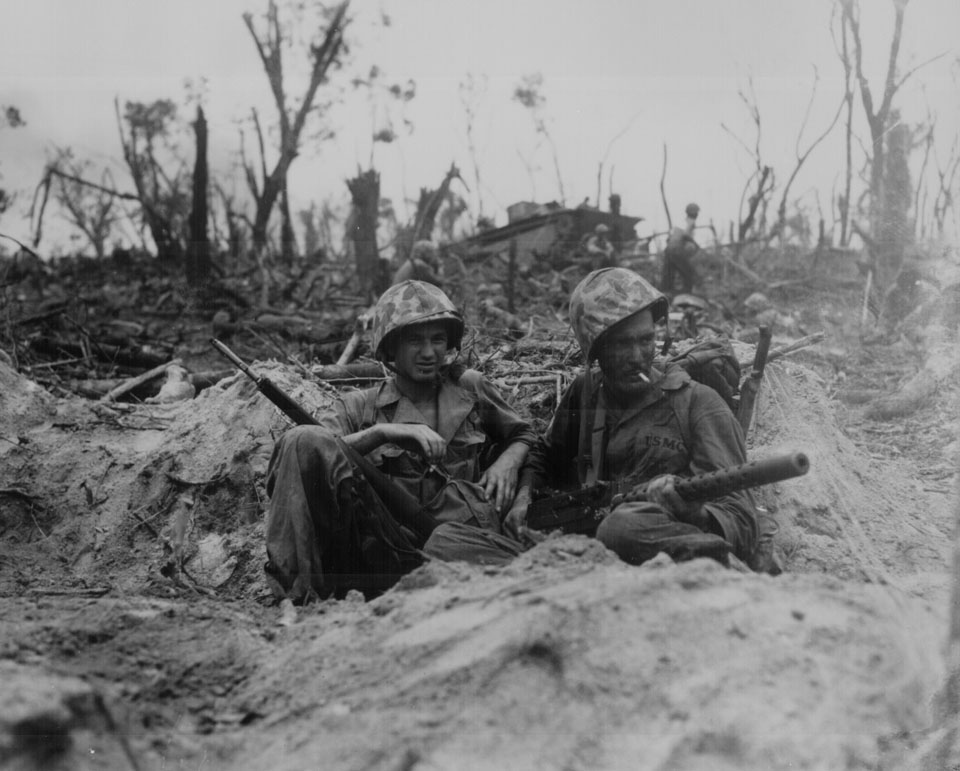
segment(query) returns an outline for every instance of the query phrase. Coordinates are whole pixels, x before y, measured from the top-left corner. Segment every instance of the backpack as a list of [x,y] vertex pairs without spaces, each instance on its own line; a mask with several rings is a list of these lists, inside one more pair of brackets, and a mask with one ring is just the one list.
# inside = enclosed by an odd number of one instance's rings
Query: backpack
[[729,339],[717,338],[702,341],[683,352],[668,359],[667,363],[676,363],[686,371],[692,379],[714,389],[724,400],[735,415],[739,406],[739,400],[741,373],[740,365]]

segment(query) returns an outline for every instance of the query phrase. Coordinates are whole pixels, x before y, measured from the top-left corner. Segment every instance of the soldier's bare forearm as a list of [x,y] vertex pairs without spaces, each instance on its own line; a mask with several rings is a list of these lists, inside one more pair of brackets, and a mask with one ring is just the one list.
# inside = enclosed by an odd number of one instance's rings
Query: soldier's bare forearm
[[526,459],[529,452],[529,446],[523,442],[514,442],[506,447],[497,459],[496,463],[508,464],[513,467],[519,470]]
[[386,440],[381,425],[375,425],[362,430],[342,437],[343,442],[362,455],[365,455],[385,443]]

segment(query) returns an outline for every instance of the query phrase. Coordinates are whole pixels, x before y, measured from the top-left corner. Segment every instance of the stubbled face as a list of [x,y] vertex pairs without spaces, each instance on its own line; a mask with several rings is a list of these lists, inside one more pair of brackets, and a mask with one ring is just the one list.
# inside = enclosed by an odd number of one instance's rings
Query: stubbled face
[[427,383],[437,379],[448,352],[448,334],[446,325],[441,322],[428,322],[404,327],[400,332],[394,357],[394,366],[399,374],[417,383]]
[[598,353],[598,361],[604,376],[605,387],[609,389],[613,396],[621,400],[639,397],[647,390],[655,354],[656,328],[650,311],[642,311],[617,324],[606,332],[600,341]]

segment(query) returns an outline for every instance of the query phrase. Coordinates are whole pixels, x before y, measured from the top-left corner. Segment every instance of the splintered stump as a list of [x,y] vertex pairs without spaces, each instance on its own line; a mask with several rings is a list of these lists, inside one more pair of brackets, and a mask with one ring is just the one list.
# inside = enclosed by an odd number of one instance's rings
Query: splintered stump
[[351,217],[352,226],[348,234],[353,243],[358,275],[362,283],[364,292],[370,296],[379,295],[386,287],[380,285],[379,255],[376,236],[380,197],[380,174],[371,169],[346,182],[352,197],[353,211]]

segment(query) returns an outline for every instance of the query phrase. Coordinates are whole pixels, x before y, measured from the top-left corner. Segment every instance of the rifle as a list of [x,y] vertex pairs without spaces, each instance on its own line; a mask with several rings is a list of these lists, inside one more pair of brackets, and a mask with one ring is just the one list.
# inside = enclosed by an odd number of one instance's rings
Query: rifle
[[[438,524],[430,515],[424,512],[420,502],[373,464],[370,460],[342,441],[337,444],[352,463],[364,476],[378,495],[387,505],[398,521],[417,534],[423,544]],[[253,372],[245,362],[219,340],[212,338],[211,344],[254,382],[261,393],[276,406],[296,425],[319,425],[318,421],[290,396],[268,378]]]
[[[646,500],[646,484],[632,485],[621,482],[602,481],[575,491],[548,495],[535,500],[528,506],[526,523],[529,528],[544,531],[559,529],[566,533],[594,534],[599,523],[611,509],[624,501]],[[678,478],[674,489],[685,501],[701,501],[714,499],[723,495],[800,476],[806,474],[810,466],[808,457],[803,452],[794,452],[762,459],[685,478]]]
[[739,406],[737,412],[737,418],[743,430],[744,436],[748,433],[768,356],[772,335],[770,328],[766,325],[760,325],[759,330],[759,338],[751,371],[747,379],[741,388]]
[[255,383],[259,391],[276,406],[296,425],[317,425],[318,421],[311,416],[306,410],[268,378],[254,373],[245,362],[223,343],[215,338],[210,341],[214,348],[229,360]]

